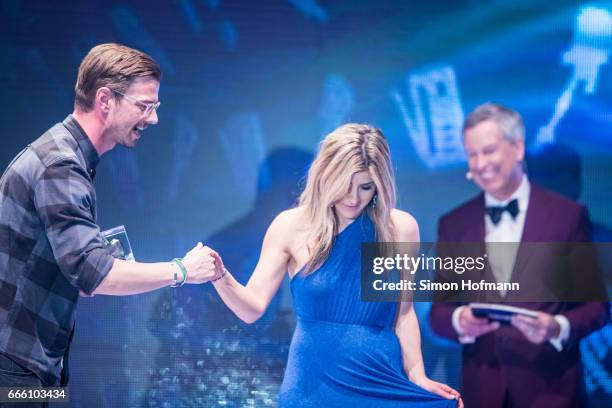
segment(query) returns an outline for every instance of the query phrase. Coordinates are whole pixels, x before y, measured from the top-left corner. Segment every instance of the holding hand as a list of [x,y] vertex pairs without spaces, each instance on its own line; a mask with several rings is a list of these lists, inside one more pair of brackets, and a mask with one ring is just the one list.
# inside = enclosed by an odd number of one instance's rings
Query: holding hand
[[199,242],[196,246],[186,254],[182,261],[187,271],[187,283],[204,283],[209,281],[214,278],[216,273],[215,260],[212,254],[215,251]]
[[470,337],[477,338],[483,335],[496,330],[500,327],[500,322],[491,322],[486,318],[479,318],[474,316],[470,307],[465,305],[459,316],[459,325],[461,329],[461,334]]
[[211,254],[214,259],[215,267],[215,275],[212,280],[213,282],[218,280],[224,277],[227,272],[227,271],[224,266],[222,259],[219,254],[215,251],[211,251],[213,252]]
[[516,315],[512,317],[512,325],[520,331],[529,342],[536,344],[541,344],[551,339],[559,336],[560,330],[560,326],[553,316],[547,313],[541,312],[537,312],[537,317],[534,318],[526,316]]

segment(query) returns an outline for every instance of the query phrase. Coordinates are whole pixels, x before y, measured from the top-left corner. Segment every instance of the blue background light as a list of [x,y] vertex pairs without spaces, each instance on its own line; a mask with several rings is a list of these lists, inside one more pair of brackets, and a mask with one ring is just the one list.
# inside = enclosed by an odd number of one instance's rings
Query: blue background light
[[[435,240],[437,218],[479,191],[464,177],[466,168],[460,131],[464,115],[482,102],[495,101],[512,107],[524,116],[527,131],[528,165],[531,179],[575,198],[588,206],[598,240],[612,241],[612,60],[612,2],[538,1],[428,1],[214,0],[79,2],[45,2],[13,0],[0,3],[0,133],[3,139],[0,159],[3,169],[22,147],[72,111],[74,83],[79,62],[91,47],[102,42],[120,42],[152,54],[164,71],[160,94],[159,125],[146,130],[136,150],[118,147],[103,157],[96,177],[99,223],[104,228],[125,224],[138,261],[158,261],[180,256],[200,240],[218,250],[236,277],[245,283],[257,261],[264,232],[275,215],[293,204],[320,138],[343,122],[368,122],[382,129],[391,145],[398,185],[399,207],[415,214],[424,241]],[[246,326],[229,312],[209,285],[160,290],[146,295],[120,298],[100,296],[81,300],[72,355],[71,406],[274,406],[293,328],[291,297],[285,282],[267,314],[256,325]],[[608,406],[612,397],[611,326],[583,341],[587,386],[595,405]],[[427,325],[428,303],[418,304],[427,372],[435,379],[459,386],[459,347],[434,336]]]

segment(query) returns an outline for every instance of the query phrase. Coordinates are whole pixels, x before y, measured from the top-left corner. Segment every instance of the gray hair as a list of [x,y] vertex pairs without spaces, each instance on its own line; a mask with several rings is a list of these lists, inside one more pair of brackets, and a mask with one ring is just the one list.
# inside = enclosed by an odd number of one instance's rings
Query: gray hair
[[464,122],[463,128],[463,132],[476,126],[482,122],[489,120],[494,121],[499,127],[505,139],[509,142],[513,143],[519,140],[524,140],[525,130],[523,121],[519,113],[511,109],[495,103],[487,102],[477,107],[471,112],[467,116]]

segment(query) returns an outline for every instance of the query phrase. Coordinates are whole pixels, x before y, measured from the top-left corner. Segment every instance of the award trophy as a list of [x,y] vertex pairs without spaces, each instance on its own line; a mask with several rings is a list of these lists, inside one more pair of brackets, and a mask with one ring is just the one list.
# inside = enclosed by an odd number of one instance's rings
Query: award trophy
[[124,224],[116,227],[101,232],[101,233],[105,240],[106,246],[111,248],[112,256],[119,259],[130,261],[135,261],[135,260],[127,234]]

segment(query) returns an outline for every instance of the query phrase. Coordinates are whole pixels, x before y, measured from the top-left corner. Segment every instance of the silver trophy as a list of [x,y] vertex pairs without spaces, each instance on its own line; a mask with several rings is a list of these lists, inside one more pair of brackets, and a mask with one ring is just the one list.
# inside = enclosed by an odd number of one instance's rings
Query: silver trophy
[[135,260],[124,224],[119,226],[100,232],[105,240],[105,244],[111,251],[112,257],[129,261],[135,261]]

